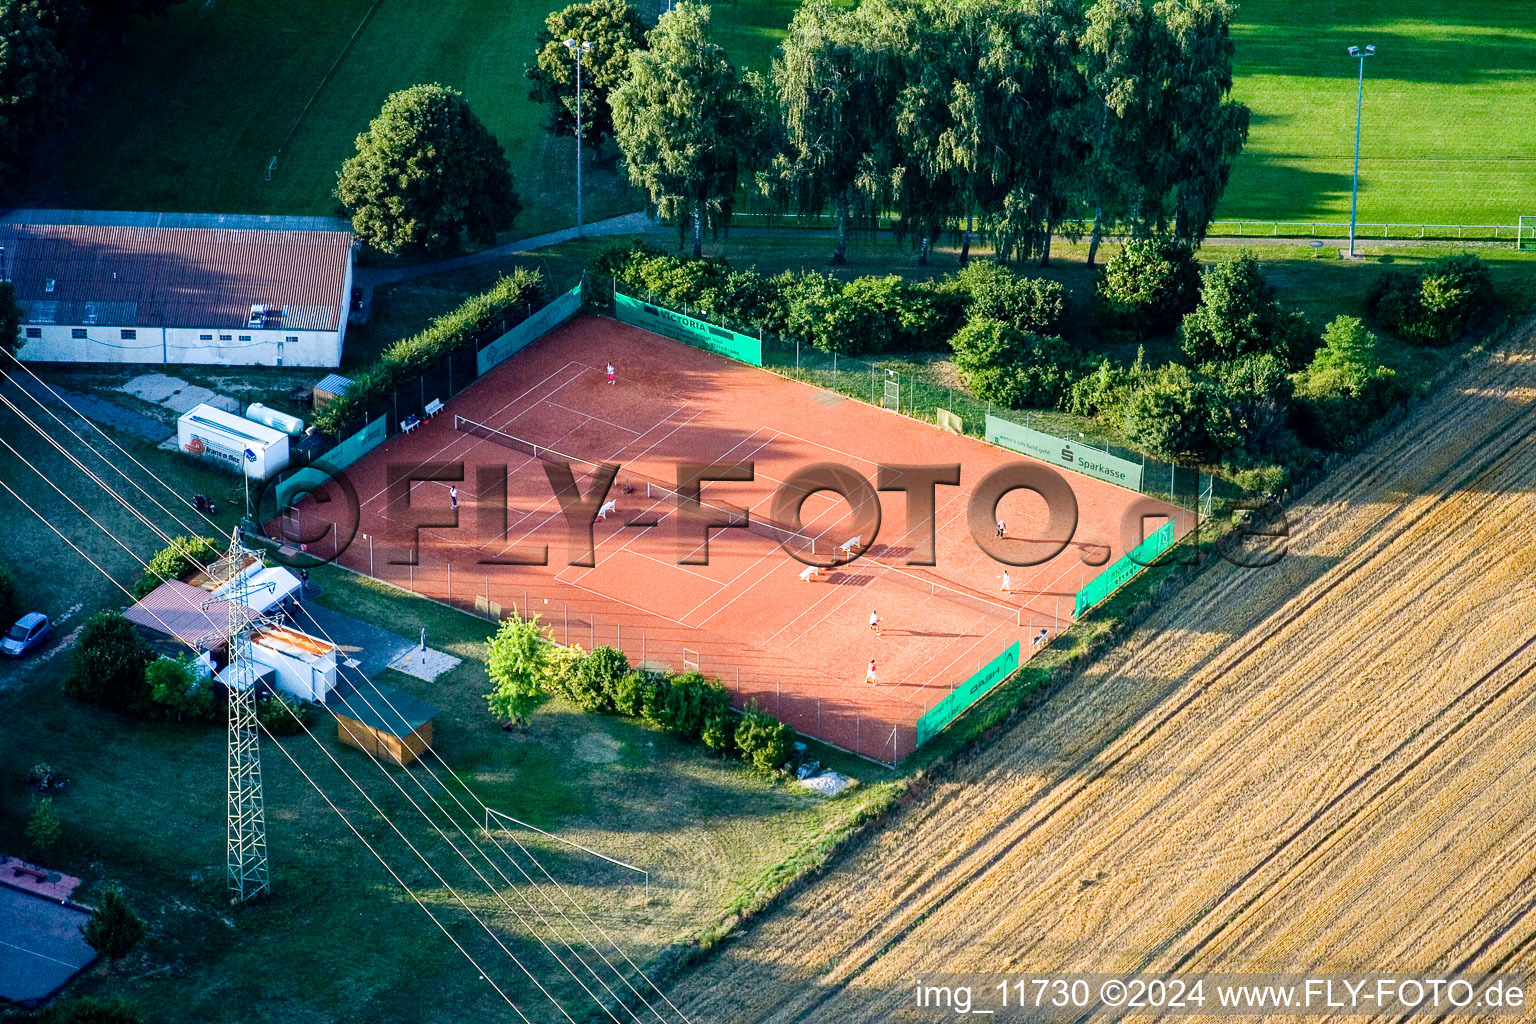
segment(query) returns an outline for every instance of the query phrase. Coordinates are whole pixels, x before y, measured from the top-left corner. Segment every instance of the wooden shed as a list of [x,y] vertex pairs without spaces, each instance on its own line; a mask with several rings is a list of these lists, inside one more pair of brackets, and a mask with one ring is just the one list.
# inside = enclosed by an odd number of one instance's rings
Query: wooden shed
[[347,392],[354,383],[350,378],[337,374],[330,374],[317,383],[312,389],[311,400],[313,410],[317,412],[321,410],[329,403]]
[[409,764],[421,755],[434,738],[432,721],[439,709],[400,690],[365,680],[356,686],[348,685],[345,693],[329,701],[337,716],[339,741],[370,752],[376,757],[402,765]]

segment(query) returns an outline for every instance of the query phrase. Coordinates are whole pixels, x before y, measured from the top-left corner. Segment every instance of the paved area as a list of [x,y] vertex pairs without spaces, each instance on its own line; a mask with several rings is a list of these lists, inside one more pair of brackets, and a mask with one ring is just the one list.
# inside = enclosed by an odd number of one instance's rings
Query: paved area
[[337,644],[345,658],[356,662],[356,670],[371,678],[386,668],[392,668],[428,681],[458,665],[461,660],[448,654],[419,646],[419,637],[409,639],[309,600],[298,617],[298,627],[329,638]]
[[[10,377],[12,382],[33,397],[56,410],[64,410],[65,421],[70,422],[69,408],[98,424],[136,435],[157,444],[168,438],[174,443],[175,431],[163,422],[119,406],[111,402],[88,395],[75,393],[55,386],[50,389],[31,376],[18,374]],[[33,406],[29,415],[40,416],[46,421],[52,419]],[[71,426],[81,430],[80,423],[71,422]],[[22,402],[21,407],[26,410],[28,403]]]
[[160,373],[146,373],[127,381],[120,390],[146,401],[163,406],[180,415],[201,404],[207,404],[234,413],[239,413],[239,403],[236,399],[221,395],[207,388],[191,384],[180,378]]
[[[458,257],[406,267],[355,268],[354,284],[366,292],[375,287],[413,278],[461,269],[495,261],[508,255],[532,251],[579,237],[573,227],[519,240]],[[584,225],[583,236],[599,236],[643,233],[656,228],[656,222],[642,211],[610,218]]]

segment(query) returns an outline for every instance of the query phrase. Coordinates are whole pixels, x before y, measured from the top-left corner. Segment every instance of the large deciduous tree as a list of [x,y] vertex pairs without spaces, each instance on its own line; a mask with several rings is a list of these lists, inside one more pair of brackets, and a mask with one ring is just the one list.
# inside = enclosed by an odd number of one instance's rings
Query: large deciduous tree
[[1094,209],[1090,264],[1106,222],[1122,221],[1135,236],[1172,232],[1182,240],[1202,240],[1248,133],[1249,109],[1231,100],[1233,46],[1229,28],[1236,9],[1226,0],[1097,0],[1088,10],[1082,40],[1082,68],[1089,91],[1081,119],[1092,150],[1085,165],[1085,196]]
[[0,0],[0,171],[12,174],[25,163],[24,156],[46,126],[61,120],[72,75],[62,16],[63,5],[52,0]]
[[648,48],[631,54],[628,79],[611,95],[615,136],[629,181],[645,190],[661,215],[676,219],[680,234],[692,227],[694,255],[702,255],[703,228],[728,223],[738,178],[746,156],[760,135],[759,104],[751,83],[729,61],[724,51],[710,39],[709,8],[685,1],[663,16],[648,36]]
[[784,147],[767,175],[769,186],[782,188],[802,215],[817,215],[830,202],[835,211],[838,232],[834,262],[845,262],[850,221],[856,216],[870,224],[889,194],[891,177],[888,168],[895,120],[889,115],[905,74],[901,27],[882,5],[868,4],[851,9],[834,6],[829,0],[809,0],[796,12],[772,69],[772,86],[781,116]]
[[441,85],[424,83],[392,94],[366,132],[356,137],[357,154],[346,161],[339,174],[336,195],[350,215],[358,239],[389,254],[409,250],[439,252],[456,248],[464,235],[479,243],[492,243],[497,232],[510,228],[521,208],[508,162],[499,143],[473,112],[460,92]]
[[573,133],[575,126],[576,102],[575,87],[575,59],[565,40],[591,42],[592,48],[582,54],[582,138],[596,147],[614,134],[611,107],[612,93],[628,75],[630,54],[644,47],[644,24],[627,0],[586,0],[549,14],[539,36],[535,62],[525,70],[531,83],[530,98],[550,108],[549,133]]

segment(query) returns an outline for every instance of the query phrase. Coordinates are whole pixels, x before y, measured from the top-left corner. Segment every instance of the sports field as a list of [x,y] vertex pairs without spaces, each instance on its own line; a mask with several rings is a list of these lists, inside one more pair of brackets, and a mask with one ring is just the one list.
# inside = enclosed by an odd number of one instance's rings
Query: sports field
[[[539,2],[355,0],[186,0],[167,16],[136,25],[128,46],[90,74],[63,147],[48,164],[53,179],[38,181],[34,202],[88,208],[315,214],[332,213],[335,175],[389,92],[426,81],[459,88],[507,151],[524,203],[515,234],[532,235],[573,223],[574,144],[544,134],[546,110],[530,101],[524,72],[546,13],[564,4]],[[715,6],[716,39],[738,60],[762,67],[794,8],[792,0],[754,0]],[[641,208],[609,160],[587,169],[586,213],[590,220]],[[268,161],[297,124],[270,182],[264,177]],[[334,63],[335,75],[320,85]]]
[[[1172,508],[1108,484],[1072,476],[1080,521],[1071,545],[1038,566],[1013,568],[1004,591],[1002,566],[984,553],[969,533],[967,506],[973,486],[994,468],[1020,460],[1009,452],[603,318],[583,317],[562,326],[487,374],[422,428],[388,442],[345,471],[360,498],[362,538],[341,555],[343,565],[467,608],[487,599],[505,613],[540,614],[562,643],[619,646],[634,662],[674,670],[694,667],[727,683],[740,707],[754,700],[803,732],[888,763],[914,750],[914,723],[928,709],[1017,641],[1024,654],[1071,623],[1074,594],[1124,550],[1127,517],[1145,512],[1152,530]],[[841,463],[873,481],[879,463],[959,464],[960,487],[938,487],[933,522],[909,522],[901,492],[884,493],[879,534],[864,534],[844,503],[824,492],[810,495],[800,530],[822,561],[858,531],[866,556],[810,580],[769,531],[717,530],[710,535],[707,564],[678,564],[702,552],[693,534],[679,531],[672,485],[683,462],[755,466],[753,481],[706,484],[705,501],[745,509],[762,522],[775,488],[794,472],[816,463]],[[571,565],[572,542],[545,471],[550,461],[530,454],[536,445],[589,463],[573,467],[584,490],[592,462],[619,463],[614,510],[596,524],[594,565]],[[422,528],[418,565],[405,565],[406,496],[387,490],[388,469],[462,460],[465,465],[458,528]],[[1043,534],[1045,503],[1030,491],[1013,491],[998,506],[1010,552],[1029,556]],[[447,481],[415,483],[407,503],[452,520]],[[507,526],[501,529],[494,491],[479,484],[479,469],[507,466]],[[486,566],[483,560],[547,545],[549,566]],[[934,566],[906,564],[931,529],[936,541]],[[615,385],[603,378],[606,360],[619,368]],[[876,686],[865,680],[870,660],[876,663]]]
[[[29,201],[82,207],[306,214],[331,212],[334,174],[389,91],[433,80],[460,88],[506,148],[526,202],[516,234],[533,234],[571,224],[572,145],[543,134],[544,113],[527,99],[523,70],[550,2],[505,5],[482,0],[448,0],[432,5],[382,0],[359,31],[370,0],[187,0],[168,16],[135,27],[128,48],[91,73],[64,143]],[[1343,48],[1372,42],[1380,51],[1368,63],[1360,216],[1363,221],[1512,224],[1536,188],[1536,164],[1523,133],[1536,117],[1536,8],[1522,0],[1451,3],[1446,0],[1244,0],[1236,28],[1238,97],[1255,110],[1252,133],[1218,215],[1223,218],[1347,220],[1354,132],[1355,66]],[[738,63],[764,72],[796,4],[791,0],[743,0],[712,5],[716,38]],[[592,167],[586,179],[590,219],[640,208],[610,162]],[[266,163],[297,122],[274,178],[264,181]],[[339,56],[335,76],[315,92]]]
[[1524,135],[1536,118],[1536,6],[1521,0],[1480,0],[1474,3],[1427,0],[1243,0],[1235,28],[1237,81],[1234,95],[1253,110],[1253,127],[1218,214],[1222,218],[1347,220],[1349,216],[1358,62],[1346,56],[1347,46],[1376,45],[1378,54],[1366,60],[1359,219],[1367,222],[1513,225],[1518,215],[1536,212],[1536,158]]
[[695,1023],[931,1021],[911,1009],[912,976],[925,972],[1064,970],[1122,972],[1434,970],[1448,972],[1528,971],[1536,938],[1536,796],[1528,782],[1536,763],[1536,652],[1532,525],[1536,518],[1536,433],[1528,408],[1536,386],[1536,342],[1530,335],[1472,368],[1290,510],[1289,555],[1267,571],[1217,565],[1155,615],[1110,657],[1070,682],[841,862],[682,984],[673,997]]

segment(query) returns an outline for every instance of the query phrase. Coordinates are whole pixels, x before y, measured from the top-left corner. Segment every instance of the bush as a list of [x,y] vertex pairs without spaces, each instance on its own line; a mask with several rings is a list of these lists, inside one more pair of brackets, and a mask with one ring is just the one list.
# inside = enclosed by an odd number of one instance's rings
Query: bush
[[1436,346],[1448,344],[1460,338],[1487,307],[1493,295],[1491,277],[1481,259],[1471,254],[1459,254],[1435,260],[1416,275],[1399,272],[1387,273],[1373,281],[1367,293],[1367,311],[1384,327],[1408,342]]
[[314,707],[307,702],[293,698],[282,698],[269,696],[256,700],[256,715],[261,726],[274,736],[296,735],[305,731],[314,719]]
[[1120,422],[1125,402],[1139,379],[1145,372],[1139,357],[1136,365],[1129,369],[1121,367],[1105,356],[1094,370],[1073,382],[1067,395],[1066,408],[1078,416],[1101,417],[1110,422]]
[[644,712],[648,694],[653,693],[657,686],[655,674],[632,669],[619,678],[614,685],[612,700],[615,712],[626,717],[640,717]]
[[496,633],[487,642],[486,669],[493,691],[484,695],[491,713],[499,718],[525,724],[528,714],[543,696],[550,672],[550,661],[554,646],[550,638],[550,630],[540,624],[538,616],[525,620],[515,614],[501,621]]
[[221,556],[220,544],[214,539],[202,536],[191,537],[182,536],[176,538],[166,547],[156,552],[149,561],[145,571],[131,587],[135,599],[141,599],[169,580],[182,580],[200,566],[207,566]]
[[100,901],[81,931],[86,942],[100,954],[114,961],[121,959],[141,941],[146,931],[144,924],[128,903],[121,890],[115,887],[109,887],[103,891]]
[[37,1018],[37,1024],[145,1024],[145,1017],[136,1005],[120,997],[102,998],[85,996],[65,1000],[49,1008]]
[[62,827],[51,797],[46,797],[39,800],[35,800],[24,831],[24,836],[32,850],[39,854],[45,853],[56,845],[61,835]]
[[1292,441],[1288,428],[1289,408],[1293,385],[1284,366],[1275,356],[1250,354],[1224,363],[1209,364],[1202,368],[1210,383],[1206,393],[1207,428],[1213,455],[1224,459],[1243,453],[1256,458],[1289,448]]
[[1339,316],[1326,327],[1322,344],[1306,369],[1295,377],[1296,402],[1291,416],[1296,429],[1307,443],[1323,449],[1338,449],[1400,400],[1403,390],[1391,369],[1377,364],[1377,340],[1356,317]]
[[212,688],[194,672],[192,660],[185,656],[178,659],[160,658],[153,661],[146,667],[145,676],[151,716],[170,721],[210,719],[213,715],[214,706]]
[[735,743],[743,758],[755,768],[764,771],[776,769],[788,759],[794,740],[794,730],[759,708],[754,700],[745,710],[737,723],[735,733]]
[[104,610],[94,615],[83,625],[74,649],[72,669],[65,683],[66,693],[71,697],[121,712],[144,710],[148,697],[144,671],[153,656],[146,642],[131,623],[116,611]]
[[1136,337],[1165,333],[1177,327],[1182,317],[1196,308],[1200,297],[1200,270],[1191,245],[1185,241],[1169,237],[1150,237],[1130,240],[1107,261],[1096,278],[1091,313],[1095,326],[1108,336],[1117,338]]
[[1043,335],[1061,334],[1066,308],[1066,293],[1061,283],[1039,278],[1024,277],[996,263],[978,260],[970,263],[956,275],[956,285],[966,298],[965,312],[968,320],[986,319],[999,321],[1018,331]]
[[1273,354],[1289,368],[1299,368],[1310,356],[1310,339],[1301,313],[1285,309],[1275,298],[1275,289],[1267,282],[1255,254],[1245,250],[1232,260],[1215,265],[1202,274],[1199,306],[1182,319],[1180,331],[1183,350],[1195,364],[1231,360],[1247,354]]
[[1121,414],[1121,427],[1129,442],[1155,456],[1166,459],[1196,458],[1212,462],[1219,454],[1209,432],[1209,387],[1184,366],[1170,363],[1146,374],[1126,396]]
[[1053,408],[1063,400],[1076,369],[1077,356],[1059,337],[1046,337],[1018,330],[998,320],[973,318],[951,339],[954,355],[954,365],[969,389],[979,398],[1012,408],[1035,407]]
[[592,712],[609,712],[615,709],[614,698],[618,683],[629,671],[628,660],[622,652],[610,647],[598,647],[576,662],[570,675],[569,696],[581,709]]
[[335,434],[353,421],[365,415],[406,377],[413,377],[443,357],[465,348],[478,347],[502,333],[503,326],[520,322],[524,314],[543,299],[543,276],[538,270],[519,269],[499,279],[490,289],[463,302],[459,307],[434,319],[423,331],[394,343],[373,363],[353,375],[353,386],[314,415],[314,425],[324,433]]
[[0,630],[7,629],[22,613],[16,577],[8,567],[0,564]]

